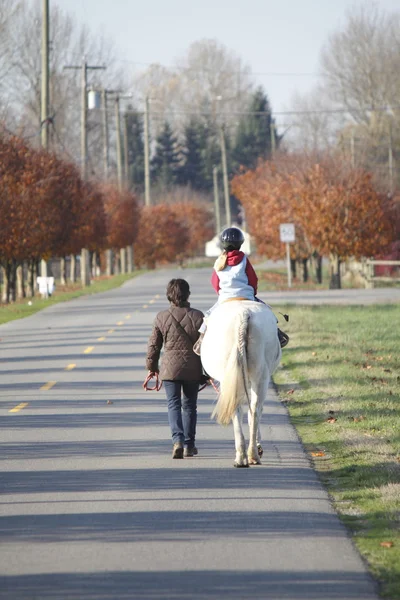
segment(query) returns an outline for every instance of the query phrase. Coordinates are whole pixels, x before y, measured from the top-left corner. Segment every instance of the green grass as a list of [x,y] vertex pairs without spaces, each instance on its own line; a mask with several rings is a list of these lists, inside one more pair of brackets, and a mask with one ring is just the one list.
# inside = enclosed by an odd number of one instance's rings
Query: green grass
[[38,294],[35,298],[27,298],[8,305],[0,304],[0,325],[10,321],[26,317],[54,304],[83,296],[107,291],[120,286],[125,282],[145,272],[144,270],[137,270],[132,273],[99,278],[92,281],[90,287],[83,288],[80,283],[64,285],[57,285],[54,293],[50,299],[41,299]]
[[[290,334],[290,342],[283,352],[282,366],[274,377],[279,389],[281,399],[288,407],[291,418],[343,521],[350,529],[357,547],[369,564],[371,571],[380,583],[383,597],[400,599],[400,333],[400,305],[361,307],[287,307],[291,321],[282,328]],[[381,542],[392,542],[392,547],[381,546]]]

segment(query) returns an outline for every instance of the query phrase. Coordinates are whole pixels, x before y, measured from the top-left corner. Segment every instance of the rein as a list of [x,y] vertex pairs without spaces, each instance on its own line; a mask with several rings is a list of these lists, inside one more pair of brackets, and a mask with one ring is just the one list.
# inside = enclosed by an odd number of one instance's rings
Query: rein
[[[143,389],[146,391],[161,391],[163,381],[159,379],[158,373],[149,373],[146,378],[142,385]],[[206,388],[210,383],[216,393],[219,394],[219,391],[214,382],[211,378],[209,380],[200,387],[198,391],[200,392]],[[149,387],[149,382],[155,377],[155,383],[153,387]]]
[[[162,386],[162,382],[163,381],[159,380],[159,376],[158,373],[149,373],[146,378],[142,386],[145,391],[153,391],[155,390],[159,392]],[[154,377],[155,379],[155,383],[154,387],[149,387],[149,383]]]

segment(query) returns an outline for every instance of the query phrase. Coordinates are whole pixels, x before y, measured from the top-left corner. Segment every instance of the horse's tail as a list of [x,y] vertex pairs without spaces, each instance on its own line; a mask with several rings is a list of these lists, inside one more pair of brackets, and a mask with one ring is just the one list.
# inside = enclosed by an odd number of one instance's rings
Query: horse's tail
[[246,399],[249,400],[248,370],[247,365],[247,353],[246,349],[248,334],[248,327],[250,315],[250,311],[247,308],[236,315],[233,325],[234,329],[234,340],[236,340],[229,353],[224,374],[223,379],[220,383],[220,391],[218,401],[211,417],[216,417],[218,423],[224,425],[228,425],[231,421],[237,409]]

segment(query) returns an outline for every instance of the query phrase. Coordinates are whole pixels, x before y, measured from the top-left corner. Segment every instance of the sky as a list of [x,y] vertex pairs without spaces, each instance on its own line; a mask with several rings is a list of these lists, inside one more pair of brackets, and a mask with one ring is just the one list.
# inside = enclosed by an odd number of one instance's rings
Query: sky
[[[192,42],[207,38],[216,39],[241,57],[250,67],[257,83],[263,86],[269,98],[274,115],[289,109],[294,93],[309,93],[317,81],[319,55],[330,34],[343,26],[347,11],[354,6],[370,4],[372,0],[50,0],[50,7],[56,4],[70,13],[74,13],[78,21],[89,25],[92,32],[101,32],[114,41],[118,58],[133,74],[144,70],[148,64],[155,63],[169,66],[185,54]],[[400,11],[400,0],[378,0],[377,4],[385,11]]]

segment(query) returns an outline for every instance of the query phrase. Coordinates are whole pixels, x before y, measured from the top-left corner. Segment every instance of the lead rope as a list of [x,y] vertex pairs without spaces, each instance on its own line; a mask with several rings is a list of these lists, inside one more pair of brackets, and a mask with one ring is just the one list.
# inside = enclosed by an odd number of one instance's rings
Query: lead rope
[[[154,373],[150,372],[147,376],[142,386],[145,391],[160,391],[163,382],[159,378],[159,377],[158,373]],[[149,387],[149,383],[154,377],[155,379],[155,383],[154,387]]]

